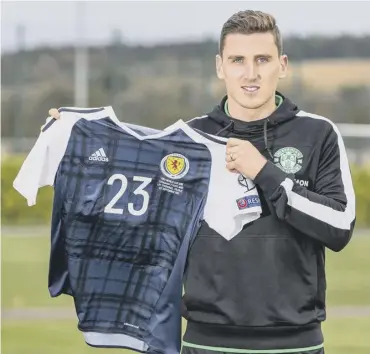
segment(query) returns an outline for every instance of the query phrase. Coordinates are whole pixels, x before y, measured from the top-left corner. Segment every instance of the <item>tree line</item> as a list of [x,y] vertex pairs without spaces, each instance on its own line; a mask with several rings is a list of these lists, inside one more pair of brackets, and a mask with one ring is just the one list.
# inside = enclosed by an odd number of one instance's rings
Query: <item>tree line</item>
[[[89,51],[89,106],[112,105],[122,121],[133,122],[154,127],[162,127],[180,118],[184,119],[208,112],[218,101],[223,93],[216,84],[214,57],[217,52],[217,42],[213,40],[206,40],[202,42],[165,44],[148,47],[121,44],[91,47]],[[40,124],[44,121],[49,107],[73,106],[74,92],[74,48],[70,47],[57,48],[46,47],[2,55],[1,77],[2,89],[2,137],[32,137],[38,134]],[[370,118],[369,87],[342,88],[334,96],[313,92],[300,81],[298,77],[294,87],[285,93],[298,99],[303,108],[312,112],[328,116],[339,122],[369,123]],[[284,52],[289,55],[291,62],[297,62],[316,59],[370,58],[370,35],[361,37],[346,36],[330,37],[314,36],[305,38],[289,37],[284,40]]]

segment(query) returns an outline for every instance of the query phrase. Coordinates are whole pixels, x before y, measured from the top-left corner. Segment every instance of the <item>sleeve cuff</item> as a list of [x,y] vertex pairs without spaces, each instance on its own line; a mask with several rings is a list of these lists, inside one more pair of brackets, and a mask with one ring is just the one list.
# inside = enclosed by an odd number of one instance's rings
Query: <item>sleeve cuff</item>
[[272,161],[268,161],[254,179],[254,183],[258,185],[262,190],[265,193],[266,197],[270,198],[279,186],[289,175],[283,171],[278,167],[271,162]]

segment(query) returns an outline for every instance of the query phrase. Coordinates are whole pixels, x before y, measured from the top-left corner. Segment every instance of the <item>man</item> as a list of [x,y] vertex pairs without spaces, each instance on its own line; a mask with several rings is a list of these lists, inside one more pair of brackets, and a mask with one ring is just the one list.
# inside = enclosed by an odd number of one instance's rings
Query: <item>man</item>
[[231,171],[239,174],[239,182],[248,190],[247,176],[255,182],[262,200],[263,212],[261,218],[248,225],[232,241],[226,241],[204,223],[189,253],[184,283],[183,314],[188,322],[183,341],[183,354],[240,353],[290,353],[323,354],[324,350],[321,322],[326,319],[325,306],[325,247],[337,252],[344,248],[351,238],[355,222],[355,197],[348,163],[342,138],[335,125],[328,119],[302,111],[287,98],[277,91],[278,81],[286,76],[288,59],[283,53],[281,36],[274,18],[266,13],[255,11],[240,11],[227,20],[221,31],[219,52],[216,58],[217,76],[225,82],[226,95],[210,114],[188,121],[189,125],[205,132],[229,138],[225,165]]

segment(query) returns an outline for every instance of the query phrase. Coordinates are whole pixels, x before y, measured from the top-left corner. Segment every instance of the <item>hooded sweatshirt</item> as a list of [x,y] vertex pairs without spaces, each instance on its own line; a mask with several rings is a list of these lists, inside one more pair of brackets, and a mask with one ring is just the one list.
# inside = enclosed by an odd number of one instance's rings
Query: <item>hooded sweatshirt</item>
[[260,120],[248,122],[232,119],[225,111],[227,96],[209,114],[188,121],[189,125],[206,133],[248,140],[269,160],[254,180],[260,196],[263,211],[260,218],[249,224],[230,242],[221,237],[204,222],[189,251],[184,280],[183,317],[187,319],[187,326],[182,345],[199,348],[243,353],[252,350],[257,353],[312,350],[323,346],[321,323],[326,318],[325,303],[326,282],[325,273],[325,247],[337,252],[343,249],[351,238],[355,222],[355,198],[349,166],[343,141],[337,127],[329,119],[303,111],[282,94],[276,92],[278,107],[270,116]]

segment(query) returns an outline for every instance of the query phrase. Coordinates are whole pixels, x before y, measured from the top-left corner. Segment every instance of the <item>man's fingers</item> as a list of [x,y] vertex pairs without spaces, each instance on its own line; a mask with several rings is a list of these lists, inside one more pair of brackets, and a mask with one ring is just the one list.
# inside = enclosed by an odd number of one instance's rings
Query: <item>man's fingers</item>
[[230,154],[234,153],[235,156],[236,152],[237,154],[238,148],[237,146],[232,146],[234,147],[226,147],[226,155],[230,155]]
[[244,141],[236,138],[229,138],[227,142],[227,147],[232,147],[240,145],[240,144]]
[[48,113],[49,113],[49,116],[54,117],[52,118],[58,119],[60,118],[60,114],[58,110],[59,109],[53,108],[51,109],[50,109]]
[[238,172],[236,168],[235,162],[234,161],[230,161],[232,162],[228,162],[226,165],[226,168],[231,172],[235,173],[239,173]]
[[[48,111],[49,115],[49,117],[54,117],[52,118],[58,119],[60,118],[60,114],[58,110],[59,109],[53,108]],[[40,130],[43,131],[44,126],[45,128],[46,122],[45,124],[41,126]]]
[[232,152],[227,153],[225,158],[226,162],[231,162],[236,160],[238,155],[236,152],[230,151]]

